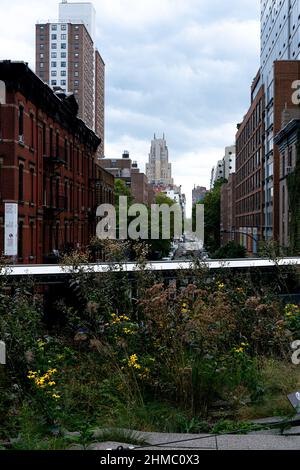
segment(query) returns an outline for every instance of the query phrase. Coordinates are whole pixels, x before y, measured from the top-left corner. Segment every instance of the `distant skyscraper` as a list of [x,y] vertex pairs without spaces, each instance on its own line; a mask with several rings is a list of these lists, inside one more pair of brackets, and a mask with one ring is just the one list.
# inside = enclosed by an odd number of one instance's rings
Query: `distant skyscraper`
[[[274,61],[281,61],[298,60],[300,57],[300,44],[299,40],[300,28],[300,0],[261,0],[261,79],[257,84],[252,93],[252,101],[263,83],[265,90],[265,102],[266,106],[265,117],[265,127],[266,131],[265,148],[264,182],[265,196],[265,228],[264,235],[266,239],[277,238],[279,231],[279,220],[277,212],[274,208],[278,207],[279,195],[279,150],[274,148],[274,136],[278,130],[282,109],[279,109],[274,99],[275,94],[274,65]],[[275,114],[276,110],[278,117],[278,123],[275,122]],[[290,88],[290,97],[294,91]],[[286,73],[292,76],[288,70]],[[290,82],[286,84],[290,87]],[[290,106],[290,101],[286,104]]]
[[151,147],[149,157],[149,162],[146,166],[146,174],[148,178],[149,183],[156,185],[172,185],[173,181],[171,168],[171,164],[168,160],[168,149],[164,135],[162,139],[157,139],[154,133],[154,138],[151,142]]
[[206,188],[207,187],[194,186],[194,188],[192,191],[192,203],[193,205],[203,200],[208,192]]
[[36,24],[36,74],[53,88],[60,87],[66,93],[74,93],[79,106],[79,117],[101,138],[102,142],[98,150],[98,157],[104,157],[104,85],[105,65],[99,53],[95,48],[95,10],[92,4],[83,2],[71,3],[64,1],[59,4],[59,20],[49,20]]
[[221,179],[229,180],[229,175],[235,172],[235,166],[236,154],[235,145],[225,147],[225,154],[222,160],[218,161],[216,166],[212,168],[211,174],[210,189],[212,189],[217,181]]

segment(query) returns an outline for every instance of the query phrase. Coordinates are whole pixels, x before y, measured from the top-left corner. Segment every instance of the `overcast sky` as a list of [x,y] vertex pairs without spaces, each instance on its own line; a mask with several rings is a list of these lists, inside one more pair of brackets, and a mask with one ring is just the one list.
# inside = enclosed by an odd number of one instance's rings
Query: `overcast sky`
[[[241,121],[249,105],[251,82],[259,68],[259,0],[93,0],[97,15],[97,46],[106,64],[106,122],[105,153],[107,157],[119,157],[124,149],[129,151],[133,160],[137,160],[142,171],[144,171],[154,131],[158,137],[165,133],[176,184],[182,184],[190,203],[193,184],[209,186],[211,168],[223,155],[225,146],[234,143],[236,124]],[[10,2],[0,0],[1,14],[0,45],[0,59],[27,60],[34,71],[35,25],[37,20],[54,19],[58,17],[58,0],[14,0]]]

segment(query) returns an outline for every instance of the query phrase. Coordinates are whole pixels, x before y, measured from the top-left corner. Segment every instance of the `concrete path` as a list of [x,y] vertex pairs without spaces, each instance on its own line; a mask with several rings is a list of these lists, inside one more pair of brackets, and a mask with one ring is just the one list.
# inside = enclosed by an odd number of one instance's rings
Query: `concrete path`
[[[142,450],[187,450],[185,451],[213,450],[300,450],[300,435],[294,435],[299,433],[299,428],[292,428],[287,431],[288,435],[278,435],[278,431],[263,431],[247,434],[249,435],[223,435],[216,438],[206,434],[173,434],[136,432],[142,438],[148,443],[155,446],[151,447],[143,446]],[[89,446],[89,450],[104,450],[109,449],[113,450],[122,445],[124,449],[129,447],[136,450],[142,449],[139,446],[131,446],[128,444],[113,442],[105,442],[103,443],[96,443]]]

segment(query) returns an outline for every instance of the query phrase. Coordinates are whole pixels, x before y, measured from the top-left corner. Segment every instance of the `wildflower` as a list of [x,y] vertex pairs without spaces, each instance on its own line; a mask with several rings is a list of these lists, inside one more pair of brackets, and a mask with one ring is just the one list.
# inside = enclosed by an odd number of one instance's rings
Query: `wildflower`
[[138,358],[136,354],[132,354],[134,355],[131,355],[128,361],[128,367],[136,369],[141,369],[141,366],[142,365],[138,364]]
[[55,381],[51,381],[47,384],[50,386],[52,386],[56,385],[56,382]]
[[218,283],[217,286],[219,290],[220,288],[220,290],[225,288],[225,284],[223,283]]
[[61,396],[55,393],[51,395],[53,396],[52,397],[55,399],[60,399],[61,397]]
[[134,334],[134,332],[128,328],[123,328],[123,332],[128,335],[130,335]]

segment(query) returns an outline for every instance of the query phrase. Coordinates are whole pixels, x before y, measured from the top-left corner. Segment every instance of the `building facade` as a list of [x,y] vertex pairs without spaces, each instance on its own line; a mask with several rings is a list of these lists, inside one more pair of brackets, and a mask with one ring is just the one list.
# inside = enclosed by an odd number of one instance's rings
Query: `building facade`
[[233,241],[237,239],[236,222],[236,173],[231,173],[228,178],[228,182],[223,184],[221,187],[221,198],[220,219],[221,241],[221,246],[225,246],[228,242]]
[[101,140],[77,117],[78,105],[73,95],[55,92],[29,69],[27,63],[4,61],[0,63],[1,102],[0,107],[0,185],[1,189],[0,210],[0,252],[4,250],[5,203],[15,203],[18,207],[18,248],[16,258],[19,263],[39,263],[52,261],[54,253],[67,251],[73,248],[86,246],[95,234],[96,226],[96,207],[103,202],[113,203],[114,185],[114,178],[98,166],[96,159],[96,152]]
[[[300,222],[298,222],[299,227],[291,227],[291,210],[298,211],[300,216],[300,207],[292,207],[291,196],[289,193],[289,187],[288,180],[295,170],[297,162],[297,157],[300,140],[300,110],[288,110],[287,107],[283,113],[282,128],[275,138],[274,143],[278,146],[280,154],[280,160],[279,164],[280,168],[279,193],[279,217],[280,221],[279,232],[279,242],[281,247],[289,248],[297,243],[293,238],[297,236],[300,241]],[[293,233],[296,229],[296,233]]]
[[[266,240],[273,239],[278,239],[280,222],[278,217],[279,193],[279,153],[273,151],[274,147],[274,137],[279,130],[278,125],[281,119],[277,111],[277,124],[275,121],[275,100],[276,86],[275,81],[276,69],[280,63],[279,61],[295,61],[299,59],[300,55],[300,43],[299,39],[300,31],[300,4],[299,0],[261,0],[261,81],[257,86],[257,90],[262,83],[265,88],[265,101],[266,105],[265,116],[265,127],[266,131],[265,148],[265,171],[264,175],[265,197],[265,208],[264,213],[265,221],[264,236]],[[277,95],[277,102],[281,99],[277,93]],[[293,94],[290,88],[288,94]],[[289,97],[286,97],[287,102],[289,101]],[[279,112],[281,116],[282,108]]]
[[66,93],[74,93],[79,106],[79,116],[90,129],[94,130],[101,140],[98,152],[98,158],[104,157],[104,98],[105,76],[105,64],[99,52],[95,48],[95,11],[92,4],[83,2],[71,3],[64,1],[59,5],[59,20],[49,20],[36,24],[36,74],[54,89],[60,88]]
[[159,185],[173,185],[172,170],[172,166],[169,162],[169,156],[168,149],[164,134],[162,139],[157,139],[154,133],[154,138],[151,142],[151,145],[149,157],[149,162],[146,166],[146,173],[148,180],[150,184]]
[[236,187],[235,194],[235,219],[236,241],[247,248],[248,252],[257,254],[259,242],[263,239],[264,231],[264,189],[263,185],[264,157],[264,88],[262,84],[254,99],[252,92],[260,81],[260,73],[259,71],[253,82],[251,90],[252,101],[250,107],[243,120],[238,126],[238,130],[236,136],[236,174],[235,183]]
[[230,174],[235,173],[235,168],[236,150],[235,145],[225,147],[224,157],[218,161],[216,166],[212,168],[211,174],[210,189],[213,189],[214,185],[217,181],[225,179],[228,180]]
[[194,186],[194,188],[192,191],[192,205],[194,205],[198,203],[199,202],[203,201],[203,200],[208,192],[209,191],[205,188],[207,187]]
[[126,185],[130,188],[131,192],[133,198],[135,203],[138,203],[148,205],[152,200],[150,188],[147,176],[143,173],[141,173],[138,167],[137,162],[131,160],[130,156],[128,151],[124,151],[122,157],[123,158],[110,159],[112,158],[105,158],[98,161],[99,165],[114,176],[114,178],[120,179],[124,181]]

